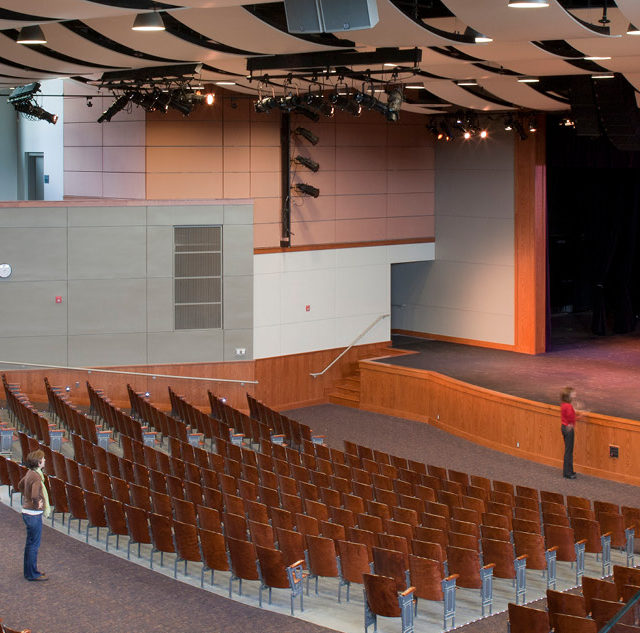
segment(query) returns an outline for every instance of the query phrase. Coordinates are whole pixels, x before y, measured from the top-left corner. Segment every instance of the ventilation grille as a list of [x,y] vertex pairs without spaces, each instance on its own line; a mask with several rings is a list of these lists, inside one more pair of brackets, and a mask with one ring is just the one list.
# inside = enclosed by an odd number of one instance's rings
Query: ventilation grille
[[174,294],[175,330],[222,328],[222,226],[179,226],[174,228]]

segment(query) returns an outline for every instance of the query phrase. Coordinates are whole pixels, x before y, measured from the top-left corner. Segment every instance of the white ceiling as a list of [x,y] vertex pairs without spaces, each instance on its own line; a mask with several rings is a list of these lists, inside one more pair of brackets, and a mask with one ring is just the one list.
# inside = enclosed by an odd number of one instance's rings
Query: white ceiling
[[[550,7],[539,9],[515,9],[507,7],[507,0],[441,0],[440,6],[451,13],[416,21],[407,16],[398,6],[410,4],[405,0],[377,0],[379,23],[370,29],[335,34],[336,38],[305,38],[292,35],[252,14],[240,0],[186,0],[178,7],[166,9],[165,13],[185,27],[192,41],[176,35],[172,28],[160,33],[143,33],[130,30],[135,14],[152,6],[150,0],[0,0],[0,86],[5,88],[60,76],[79,76],[96,81],[104,71],[166,65],[181,62],[203,62],[202,81],[235,80],[232,90],[257,94],[260,82],[258,72],[250,82],[247,78],[247,58],[260,55],[316,53],[345,50],[351,40],[360,53],[383,47],[408,49],[419,47],[422,53],[418,77],[409,71],[411,64],[403,65],[397,77],[392,77],[393,69],[382,65],[351,67],[354,71],[386,71],[374,76],[376,80],[423,84],[426,91],[405,91],[407,110],[431,112],[435,102],[484,111],[527,109],[557,111],[569,108],[541,84],[519,84],[518,75],[549,77],[591,74],[599,68],[622,73],[637,89],[640,85],[640,37],[625,34],[630,21],[640,25],[640,0],[609,0],[610,35],[600,34],[583,22],[597,26],[602,8],[565,10],[566,0],[550,0]],[[580,69],[570,59],[547,51],[531,42],[561,40],[578,51],[574,55],[612,57]],[[48,43],[38,48],[16,44],[17,30],[32,23],[41,25]],[[490,44],[461,43],[454,40],[468,25],[494,39]],[[281,93],[287,68],[268,71]],[[283,15],[283,2],[253,2],[257,5]],[[472,78],[478,82],[478,87],[468,88],[457,86],[455,80]],[[301,90],[308,90],[309,82],[299,78],[295,82]],[[450,39],[432,31],[431,26],[453,34]],[[360,88],[363,79],[346,79]]]

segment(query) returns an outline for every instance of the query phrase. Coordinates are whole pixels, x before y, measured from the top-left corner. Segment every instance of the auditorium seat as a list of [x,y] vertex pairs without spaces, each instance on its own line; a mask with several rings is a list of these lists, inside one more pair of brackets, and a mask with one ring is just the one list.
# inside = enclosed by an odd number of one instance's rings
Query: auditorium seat
[[[374,630],[377,630],[377,616],[390,617],[402,617],[402,630],[413,630],[413,609],[401,608],[403,604],[412,604],[414,588],[410,587],[398,594],[393,578],[366,573],[363,575],[365,599],[373,619]],[[365,633],[369,631],[365,611]]]
[[305,537],[307,548],[309,571],[309,579],[315,579],[315,593],[318,594],[318,579],[321,577],[338,578],[339,574],[334,541],[332,539],[319,536],[306,535]]
[[546,611],[525,606],[508,603],[508,620],[510,633],[549,633],[550,629],[549,615]]
[[597,598],[615,602],[618,600],[617,589],[615,583],[605,580],[584,575],[582,581],[582,591],[585,603],[585,608],[588,615],[590,615],[592,610],[592,599]]
[[549,589],[546,591],[547,597],[547,607],[549,614],[549,619],[553,629],[557,629],[557,614],[563,614],[576,616],[586,618],[587,615],[585,607],[585,602],[583,596]]
[[198,563],[202,562],[202,557],[201,550],[199,546],[198,532],[195,524],[184,523],[176,520],[172,522],[175,550],[176,555],[174,563],[174,578],[177,578],[177,570],[179,562],[184,562],[184,574],[187,575],[188,567],[187,569],[188,562],[193,562]]

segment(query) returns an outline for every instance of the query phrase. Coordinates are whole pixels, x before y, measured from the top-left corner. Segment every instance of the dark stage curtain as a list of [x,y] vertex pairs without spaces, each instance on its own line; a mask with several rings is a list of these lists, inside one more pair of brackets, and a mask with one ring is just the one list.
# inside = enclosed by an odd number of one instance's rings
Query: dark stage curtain
[[619,151],[605,138],[578,137],[573,130],[562,130],[550,124],[547,145],[550,258],[549,279],[553,300],[556,305],[572,305],[576,311],[592,311],[592,332],[598,335],[632,332],[635,328],[640,306],[640,153]]

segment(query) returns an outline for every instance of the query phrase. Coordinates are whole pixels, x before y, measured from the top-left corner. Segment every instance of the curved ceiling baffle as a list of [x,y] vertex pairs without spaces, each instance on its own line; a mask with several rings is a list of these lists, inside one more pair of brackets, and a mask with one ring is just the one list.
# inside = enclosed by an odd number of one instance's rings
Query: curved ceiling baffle
[[527,109],[549,111],[562,111],[568,108],[567,103],[558,99],[550,97],[539,92],[528,84],[519,82],[510,77],[486,77],[478,80],[478,83],[486,90],[495,95]]

